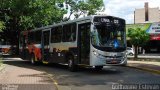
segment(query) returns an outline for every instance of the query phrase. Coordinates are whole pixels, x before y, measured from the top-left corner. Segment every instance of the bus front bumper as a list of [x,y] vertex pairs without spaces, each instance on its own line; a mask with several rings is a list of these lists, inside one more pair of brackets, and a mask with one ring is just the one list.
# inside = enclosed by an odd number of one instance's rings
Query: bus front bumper
[[93,56],[91,61],[93,61],[91,64],[91,66],[100,66],[113,65],[123,65],[127,64],[127,56],[122,56],[114,57],[108,56],[110,57],[106,56]]

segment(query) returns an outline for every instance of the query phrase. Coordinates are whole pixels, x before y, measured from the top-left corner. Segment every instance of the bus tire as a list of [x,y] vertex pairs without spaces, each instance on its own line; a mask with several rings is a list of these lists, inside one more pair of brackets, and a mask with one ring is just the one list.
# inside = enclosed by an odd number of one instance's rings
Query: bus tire
[[69,56],[68,59],[68,69],[72,72],[76,71],[77,67],[76,67],[73,56]]
[[133,53],[129,53],[130,56],[133,56]]
[[98,70],[102,70],[103,66],[95,66],[95,69]]

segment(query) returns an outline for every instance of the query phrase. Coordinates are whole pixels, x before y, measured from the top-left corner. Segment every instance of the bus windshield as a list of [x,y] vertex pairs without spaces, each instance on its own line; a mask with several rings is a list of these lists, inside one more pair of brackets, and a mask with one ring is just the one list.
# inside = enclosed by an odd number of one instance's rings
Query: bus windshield
[[125,49],[126,45],[125,36],[125,29],[124,29],[125,27],[124,26],[126,25],[116,24],[100,23],[97,24],[96,22],[93,26],[93,29],[91,34],[92,34],[91,38],[92,38],[91,40],[93,45],[100,48],[106,48],[105,51],[108,47],[109,48],[113,50],[114,48],[114,50],[117,49]]

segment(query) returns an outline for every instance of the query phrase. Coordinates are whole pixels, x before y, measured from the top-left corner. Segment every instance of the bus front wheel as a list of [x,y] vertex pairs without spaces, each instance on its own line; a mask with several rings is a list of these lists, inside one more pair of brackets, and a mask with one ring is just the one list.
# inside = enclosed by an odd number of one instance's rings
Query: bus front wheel
[[72,56],[69,56],[68,59],[68,66],[69,70],[73,72],[74,71],[76,71],[76,66],[74,62],[74,60]]

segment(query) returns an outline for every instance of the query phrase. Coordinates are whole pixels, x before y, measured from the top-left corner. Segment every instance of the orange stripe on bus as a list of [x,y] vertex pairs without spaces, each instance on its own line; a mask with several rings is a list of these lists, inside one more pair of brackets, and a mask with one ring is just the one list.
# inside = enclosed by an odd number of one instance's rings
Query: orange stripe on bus
[[32,53],[33,52],[36,58],[39,60],[42,58],[41,52],[41,48],[36,48],[38,47],[34,46],[34,44],[32,44],[28,45],[29,54],[30,53]]

